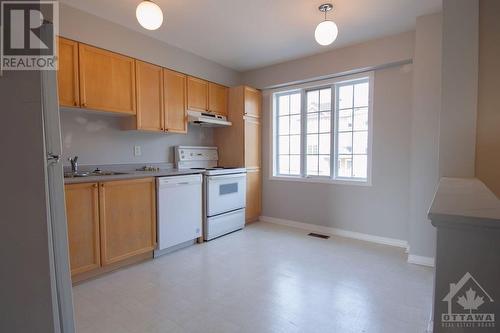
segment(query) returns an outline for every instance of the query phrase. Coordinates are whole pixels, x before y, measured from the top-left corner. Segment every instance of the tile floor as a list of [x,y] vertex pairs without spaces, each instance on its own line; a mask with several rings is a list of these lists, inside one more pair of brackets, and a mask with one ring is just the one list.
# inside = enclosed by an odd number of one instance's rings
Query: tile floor
[[408,264],[403,250],[396,248],[336,237],[326,240],[309,237],[301,230],[264,223],[256,223],[243,230],[201,245],[192,246],[157,259],[118,271],[74,287],[74,298],[77,333],[117,332],[121,333],[146,332],[287,332],[334,332],[343,333],[360,332],[401,333],[424,332],[429,318],[432,290],[432,270],[424,267]]

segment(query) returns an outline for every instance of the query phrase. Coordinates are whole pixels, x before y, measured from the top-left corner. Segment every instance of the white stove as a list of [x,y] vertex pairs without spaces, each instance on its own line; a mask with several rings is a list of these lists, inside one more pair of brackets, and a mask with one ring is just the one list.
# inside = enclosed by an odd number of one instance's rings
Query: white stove
[[176,167],[179,169],[190,169],[203,170],[204,180],[204,192],[203,199],[204,205],[203,214],[204,226],[203,231],[204,239],[207,241],[226,234],[243,228],[245,223],[246,189],[246,169],[237,167],[224,167],[218,166],[218,152],[217,147],[183,146],[177,146],[175,149],[175,155]]

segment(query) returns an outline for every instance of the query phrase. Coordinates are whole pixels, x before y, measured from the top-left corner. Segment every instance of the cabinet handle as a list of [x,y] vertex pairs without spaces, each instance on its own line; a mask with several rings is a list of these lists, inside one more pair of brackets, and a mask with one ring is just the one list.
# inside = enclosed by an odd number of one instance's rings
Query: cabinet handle
[[78,106],[78,104],[75,100],[73,104],[75,105],[73,106]]
[[93,184],[93,187],[96,188],[99,186],[97,184]]

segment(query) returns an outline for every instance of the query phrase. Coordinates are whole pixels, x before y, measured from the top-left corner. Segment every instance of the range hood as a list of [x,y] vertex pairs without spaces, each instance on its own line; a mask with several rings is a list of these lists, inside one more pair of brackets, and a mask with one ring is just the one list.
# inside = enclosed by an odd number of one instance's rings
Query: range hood
[[228,119],[224,116],[208,113],[188,110],[188,119],[189,123],[197,125],[204,127],[221,127],[230,126],[233,124],[226,120]]

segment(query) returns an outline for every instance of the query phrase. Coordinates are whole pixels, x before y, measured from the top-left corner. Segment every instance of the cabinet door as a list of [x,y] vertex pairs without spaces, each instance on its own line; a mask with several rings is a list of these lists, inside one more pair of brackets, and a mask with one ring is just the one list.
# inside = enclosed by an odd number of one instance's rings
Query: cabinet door
[[80,93],[81,103],[82,107],[91,109],[121,113],[130,114],[136,114],[136,101],[135,70],[134,59],[108,51],[83,44],[79,44]]
[[165,127],[167,131],[177,133],[187,133],[187,125],[186,102],[186,75],[174,71],[163,69],[164,89],[164,99],[165,121]]
[[137,129],[141,130],[156,131],[164,131],[163,116],[163,87],[162,68],[151,64],[136,60],[137,116]]
[[245,110],[244,115],[249,116],[260,118],[261,114],[261,93],[260,91],[253,88],[247,87],[245,87],[244,95],[246,96],[244,97],[245,103]]
[[228,88],[214,83],[209,82],[209,111],[218,114],[226,116],[228,115]]
[[244,124],[245,128],[245,145],[244,149],[245,153],[245,167],[250,169],[254,168],[260,168],[261,164],[261,124],[259,119],[251,117],[245,116]]
[[58,51],[59,55],[58,64],[58,89],[59,103],[61,106],[74,107],[78,107],[80,104],[79,89],[78,64],[78,43],[70,40],[59,37],[58,40]]
[[262,203],[261,194],[261,174],[260,170],[255,169],[253,170],[248,170],[247,175],[246,198],[246,219],[247,223],[253,222],[258,220],[260,216],[261,212],[261,201]]
[[97,183],[86,183],[84,184],[73,184],[65,186],[66,213],[67,217],[68,235],[70,264],[72,276],[99,268],[100,264],[99,218],[98,193]]
[[203,112],[208,110],[208,82],[194,77],[188,76],[187,79],[187,93],[188,97],[187,106],[189,110],[201,111]]
[[145,178],[101,183],[99,189],[101,232],[101,261],[103,266],[124,260],[137,255],[145,253],[154,249],[156,242],[156,207],[155,182],[154,178]]

